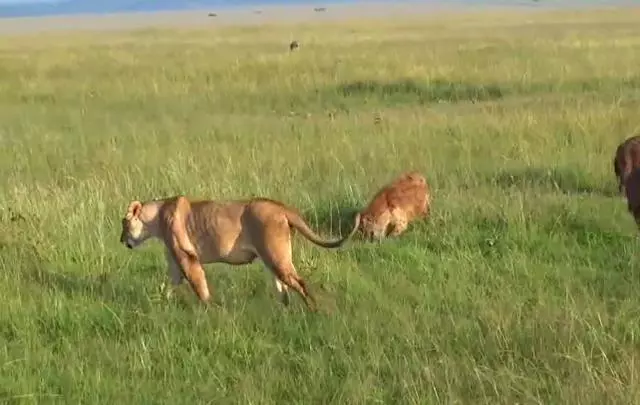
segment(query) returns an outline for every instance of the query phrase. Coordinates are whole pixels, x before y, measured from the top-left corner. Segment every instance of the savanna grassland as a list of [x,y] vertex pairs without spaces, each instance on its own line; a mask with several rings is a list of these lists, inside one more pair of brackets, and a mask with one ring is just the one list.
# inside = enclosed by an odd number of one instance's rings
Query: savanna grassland
[[[617,189],[611,160],[618,142],[640,129],[640,10],[578,12],[483,12],[388,21],[90,33],[0,37],[0,403],[17,404],[396,404],[640,404],[640,276],[638,232]],[[433,188],[433,217],[413,225],[403,237],[376,245],[356,239],[337,251],[322,250],[296,235],[293,261],[315,292],[324,311],[312,315],[295,295],[288,310],[278,302],[272,277],[258,263],[243,267],[207,265],[208,278],[216,303],[203,308],[189,292],[168,301],[158,291],[167,274],[161,244],[153,242],[134,252],[119,244],[120,222],[129,201],[179,194],[220,199],[266,196],[297,206],[320,234],[340,236],[355,210],[364,205],[376,189],[406,169],[422,170]],[[295,37],[302,47],[290,54],[288,42]]]

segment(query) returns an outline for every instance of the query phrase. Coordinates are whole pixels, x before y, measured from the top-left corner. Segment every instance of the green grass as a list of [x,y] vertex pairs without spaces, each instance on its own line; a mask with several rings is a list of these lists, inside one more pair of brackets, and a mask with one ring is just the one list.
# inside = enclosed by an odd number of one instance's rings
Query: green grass
[[[17,404],[377,404],[640,404],[640,275],[637,230],[616,187],[611,160],[617,143],[640,128],[640,10],[586,12],[480,13],[398,21],[215,29],[0,37],[0,403]],[[376,189],[406,169],[423,170],[434,191],[433,218],[413,225],[405,235],[377,246],[357,240],[336,251],[322,250],[296,236],[293,259],[328,311],[311,315],[295,295],[288,310],[278,303],[272,279],[259,263],[244,267],[207,265],[208,280],[219,306],[203,307],[190,298],[160,301],[157,287],[167,278],[161,245],[153,242],[133,253],[118,243],[120,220],[129,201],[177,194],[224,199],[263,195],[295,205],[323,235],[339,234],[344,213],[364,205]],[[302,43],[299,52],[288,53],[288,43],[292,36]]]

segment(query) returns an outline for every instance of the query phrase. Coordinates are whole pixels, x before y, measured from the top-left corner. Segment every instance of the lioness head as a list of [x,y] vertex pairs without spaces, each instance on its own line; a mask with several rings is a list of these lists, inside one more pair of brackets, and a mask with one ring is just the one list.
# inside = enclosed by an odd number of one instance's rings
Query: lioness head
[[129,205],[126,215],[122,220],[122,231],[120,239],[120,242],[126,245],[129,249],[133,249],[141,244],[151,236],[144,222],[139,218],[143,207],[141,201],[132,201]]

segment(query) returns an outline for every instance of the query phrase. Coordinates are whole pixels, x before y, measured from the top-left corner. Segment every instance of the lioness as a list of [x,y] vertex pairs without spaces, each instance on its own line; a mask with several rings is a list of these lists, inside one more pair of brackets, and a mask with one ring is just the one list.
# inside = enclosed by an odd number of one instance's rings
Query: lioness
[[360,229],[366,238],[372,240],[379,240],[387,236],[398,236],[406,230],[410,222],[417,217],[426,218],[430,213],[430,206],[431,200],[429,187],[424,176],[415,170],[404,173],[378,191],[369,204],[361,213],[361,220]]
[[311,311],[316,310],[316,303],[305,282],[297,273],[292,261],[291,230],[295,228],[310,241],[325,248],[336,248],[345,243],[355,232],[359,226],[360,216],[356,214],[354,227],[348,235],[339,240],[325,241],[312,231],[296,210],[276,201],[264,198],[223,202],[209,200],[191,201],[183,195],[145,202],[131,201],[122,222],[121,242],[131,249],[139,246],[149,238],[157,238],[164,241],[171,285],[175,288],[186,278],[201,301],[206,302],[211,298],[202,264],[220,262],[235,265],[249,264],[259,257],[275,276],[276,288],[285,306],[289,303],[288,288],[292,288],[300,294]]
[[617,147],[613,162],[614,171],[618,181],[618,188],[620,193],[622,194],[626,179],[634,168],[640,167],[640,135],[636,135],[626,139]]

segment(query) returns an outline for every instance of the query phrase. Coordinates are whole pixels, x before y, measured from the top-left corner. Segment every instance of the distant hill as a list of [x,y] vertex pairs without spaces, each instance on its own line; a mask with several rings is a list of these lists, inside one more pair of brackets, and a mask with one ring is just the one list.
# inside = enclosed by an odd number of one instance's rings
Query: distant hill
[[[267,3],[287,5],[292,4],[309,3],[308,1],[290,0],[234,0],[230,1],[220,0],[62,0],[57,2],[17,4],[0,4],[0,17],[46,16],[51,15],[82,14],[86,13],[97,14],[120,12],[140,12],[186,10],[195,9],[250,6]],[[348,1],[331,0],[331,3],[347,3]]]

